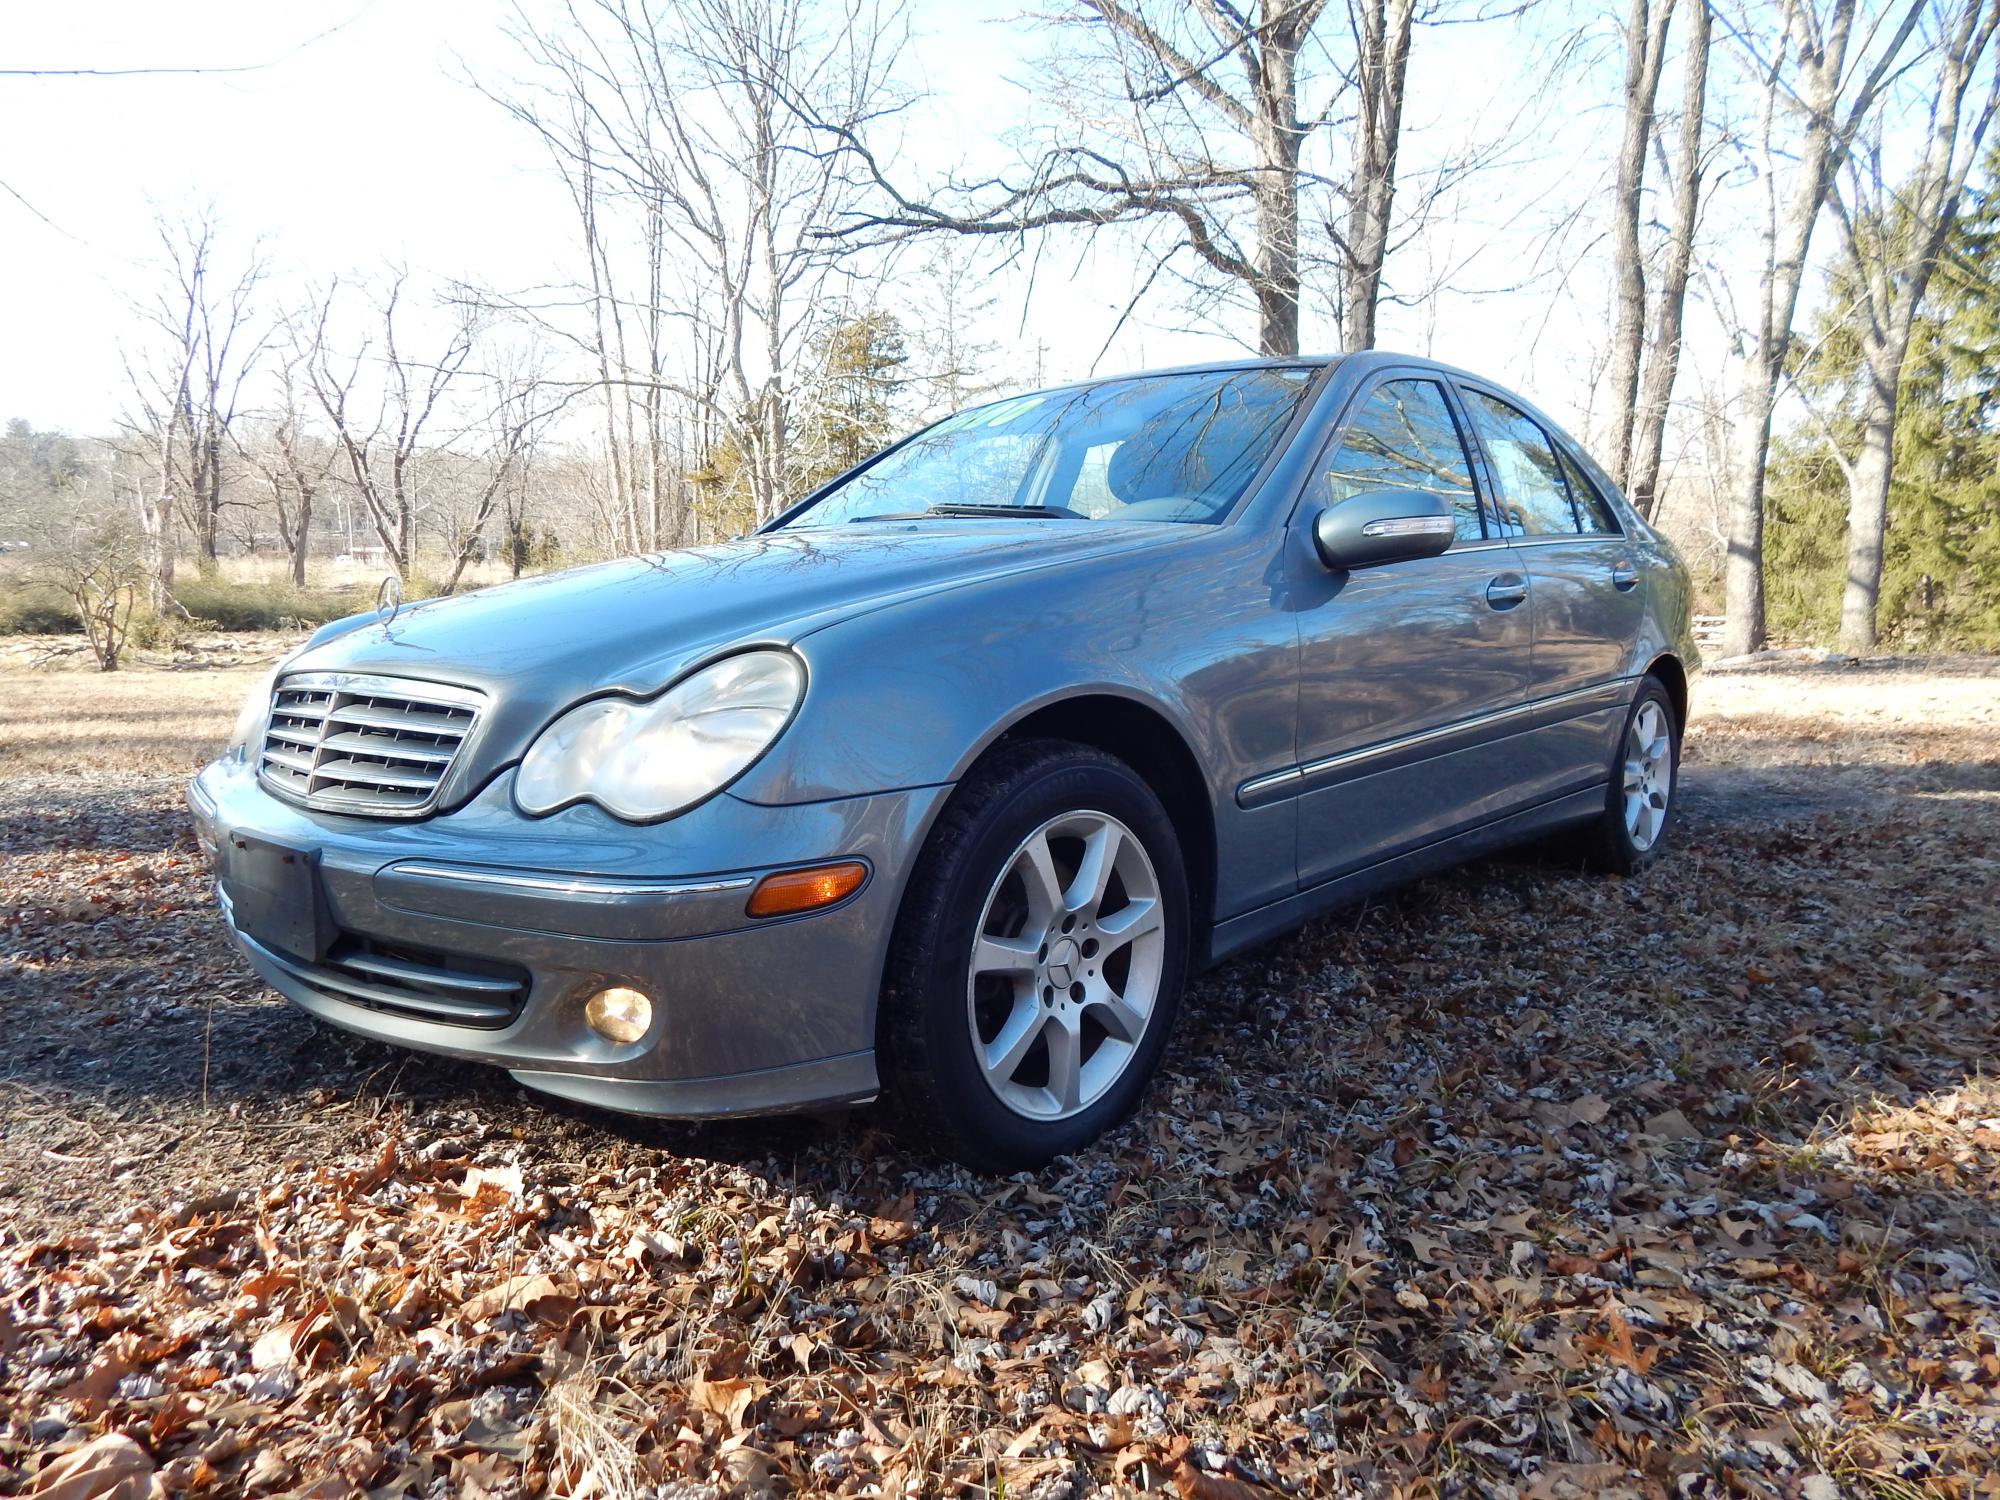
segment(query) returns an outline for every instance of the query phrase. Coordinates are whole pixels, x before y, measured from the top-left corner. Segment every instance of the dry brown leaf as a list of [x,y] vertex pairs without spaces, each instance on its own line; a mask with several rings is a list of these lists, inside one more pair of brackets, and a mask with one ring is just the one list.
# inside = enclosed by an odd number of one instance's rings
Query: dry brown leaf
[[40,1500],[145,1500],[154,1491],[154,1464],[143,1448],[125,1434],[111,1432],[59,1458],[40,1471],[28,1493]]
[[576,1278],[568,1273],[535,1273],[511,1277],[465,1300],[459,1310],[466,1317],[482,1323],[508,1311],[518,1311],[544,1322],[562,1322],[574,1311],[581,1297]]
[[694,1408],[712,1413],[721,1419],[731,1432],[741,1432],[749,1425],[746,1419],[751,1409],[769,1387],[767,1382],[753,1377],[733,1377],[716,1380],[698,1377],[689,1385],[689,1403]]
[[1174,1483],[1184,1500],[1273,1500],[1274,1492],[1267,1488],[1230,1477],[1209,1473],[1184,1458],[1174,1470]]

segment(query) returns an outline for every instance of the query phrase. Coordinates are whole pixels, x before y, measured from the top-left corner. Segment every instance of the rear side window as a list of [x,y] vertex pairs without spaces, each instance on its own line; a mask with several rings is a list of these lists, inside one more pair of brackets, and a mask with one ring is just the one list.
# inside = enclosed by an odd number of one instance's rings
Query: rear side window
[[1474,424],[1495,467],[1496,503],[1504,536],[1575,535],[1579,529],[1559,462],[1551,440],[1536,422],[1509,404],[1475,389],[1465,392]]
[[1587,534],[1620,534],[1621,528],[1610,508],[1577,463],[1565,449],[1557,448],[1563,472],[1568,485],[1581,531]]
[[1347,426],[1340,443],[1327,460],[1322,479],[1325,502],[1332,505],[1364,491],[1386,488],[1410,489],[1444,496],[1454,508],[1457,540],[1474,541],[1483,538],[1478,504],[1465,447],[1440,384],[1423,378],[1386,381],[1370,391]]

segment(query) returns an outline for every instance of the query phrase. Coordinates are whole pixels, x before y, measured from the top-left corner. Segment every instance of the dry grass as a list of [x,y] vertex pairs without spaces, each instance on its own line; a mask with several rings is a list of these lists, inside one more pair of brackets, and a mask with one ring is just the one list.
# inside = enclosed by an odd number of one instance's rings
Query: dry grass
[[82,655],[48,659],[46,641],[0,641],[0,778],[107,773],[140,776],[190,773],[219,752],[247,693],[283,644],[255,637],[242,641],[241,665],[185,670],[150,667],[136,657],[116,673],[97,672]]

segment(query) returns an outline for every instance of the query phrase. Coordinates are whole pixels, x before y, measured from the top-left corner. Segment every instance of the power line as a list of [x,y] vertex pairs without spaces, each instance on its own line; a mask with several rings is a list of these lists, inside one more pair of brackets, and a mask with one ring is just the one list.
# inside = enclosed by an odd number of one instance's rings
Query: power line
[[255,63],[221,66],[106,68],[0,68],[0,77],[32,77],[43,78],[76,77],[183,76],[232,75],[263,71],[280,65],[321,41],[346,29],[373,8],[375,0],[367,0],[352,16],[305,39],[277,57]]

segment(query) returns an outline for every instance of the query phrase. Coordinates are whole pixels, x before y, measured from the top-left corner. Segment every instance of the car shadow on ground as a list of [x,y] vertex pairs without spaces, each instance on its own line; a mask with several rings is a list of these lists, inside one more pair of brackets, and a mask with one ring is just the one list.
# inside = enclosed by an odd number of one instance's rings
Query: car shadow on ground
[[[30,1143],[54,1161],[101,1163],[110,1183],[143,1192],[173,1191],[177,1178],[222,1175],[288,1147],[312,1155],[389,1117],[475,1120],[482,1130],[546,1139],[547,1150],[635,1148],[794,1174],[802,1191],[848,1171],[849,1158],[887,1148],[911,1170],[939,1164],[888,1145],[882,1107],[770,1119],[680,1123],[617,1114],[534,1094],[494,1068],[395,1049],[322,1026],[263,988],[228,946],[199,892],[192,902],[157,893],[132,900],[118,929],[77,938],[59,963],[0,973],[0,1008],[14,1037],[0,1066],[0,1089],[49,1103]],[[1359,948],[1350,939],[1364,927],[1412,936],[1400,950],[1419,956],[1440,915],[1538,901],[1604,878],[1587,874],[1560,839],[1500,854],[1330,914],[1192,980],[1168,1070],[1212,1066],[1200,1050],[1253,1024],[1271,995],[1381,960],[1381,944]],[[2000,789],[2000,762],[1962,762],[1903,767],[1687,767],[1677,839],[1684,844],[1748,836],[1896,798],[1987,794]],[[81,795],[11,812],[13,849],[127,837],[115,809]],[[1108,1149],[1137,1140],[1171,1108],[1171,1083],[1160,1083]],[[1644,902],[1644,882],[1676,880],[1672,856],[1633,886],[1633,900]],[[179,1150],[164,1153],[147,1144],[148,1136],[178,1140]],[[135,965],[133,951],[150,947],[158,957]]]

